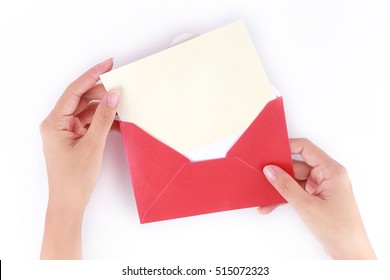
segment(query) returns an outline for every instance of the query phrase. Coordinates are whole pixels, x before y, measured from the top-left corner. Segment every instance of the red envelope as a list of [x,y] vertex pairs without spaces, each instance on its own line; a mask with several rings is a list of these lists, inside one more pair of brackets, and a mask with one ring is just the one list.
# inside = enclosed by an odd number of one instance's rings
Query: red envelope
[[150,135],[134,124],[126,122],[119,122],[134,190],[139,216],[141,223],[145,223],[190,216],[243,208],[278,204],[287,202],[267,180],[262,171],[263,167],[269,164],[276,164],[293,176],[292,164],[282,98],[281,96],[269,102],[234,145],[227,153],[225,158],[193,162],[175,150]]

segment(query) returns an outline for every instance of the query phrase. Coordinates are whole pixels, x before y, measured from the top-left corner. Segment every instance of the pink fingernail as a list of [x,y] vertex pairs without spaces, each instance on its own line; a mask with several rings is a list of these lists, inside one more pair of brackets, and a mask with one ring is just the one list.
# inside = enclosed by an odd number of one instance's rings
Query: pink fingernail
[[273,182],[276,178],[276,173],[277,175],[276,169],[272,166],[266,166],[265,168],[264,166],[263,172],[269,181]]
[[108,91],[107,102],[108,106],[113,107],[111,108],[116,108],[117,105],[119,100],[119,93],[115,91],[110,91],[109,93]]

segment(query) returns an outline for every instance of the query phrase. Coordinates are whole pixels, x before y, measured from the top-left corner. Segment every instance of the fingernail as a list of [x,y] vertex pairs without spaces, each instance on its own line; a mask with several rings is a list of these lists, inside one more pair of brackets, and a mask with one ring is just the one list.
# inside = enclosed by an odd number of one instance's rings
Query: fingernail
[[110,91],[109,93],[108,91],[107,102],[108,106],[113,107],[111,108],[116,108],[117,105],[119,100],[119,93],[115,91]]
[[273,182],[276,178],[276,169],[272,166],[266,166],[265,168],[264,166],[263,172],[267,178],[268,180]]
[[306,183],[305,189],[309,194],[313,194],[315,192],[315,188],[310,184]]

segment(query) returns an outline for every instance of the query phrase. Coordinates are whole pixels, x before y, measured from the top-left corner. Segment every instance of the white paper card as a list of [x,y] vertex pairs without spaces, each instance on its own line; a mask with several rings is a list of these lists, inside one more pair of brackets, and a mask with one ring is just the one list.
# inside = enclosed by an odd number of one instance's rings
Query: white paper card
[[101,79],[107,91],[115,89],[121,93],[118,113],[121,120],[135,124],[154,137],[181,153],[185,153],[222,139],[232,137],[243,132],[259,114],[265,105],[276,97],[265,73],[255,49],[243,22],[238,21],[187,41],[140,60],[101,75]]

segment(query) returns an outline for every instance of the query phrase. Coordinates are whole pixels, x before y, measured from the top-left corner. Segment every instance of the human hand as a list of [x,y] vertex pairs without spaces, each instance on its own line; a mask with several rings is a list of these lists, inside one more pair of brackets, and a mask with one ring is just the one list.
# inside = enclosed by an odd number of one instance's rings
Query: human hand
[[[263,171],[269,181],[292,206],[312,233],[320,242],[331,257],[337,259],[375,259],[376,257],[368,238],[353,194],[351,184],[346,169],[307,139],[290,139],[291,153],[301,155],[303,161],[293,161],[294,176],[295,180],[287,173],[277,166],[271,165],[265,167]],[[258,207],[261,214],[267,214],[273,210],[275,206]]]
[[[113,125],[119,96],[117,92],[113,91],[107,93],[102,84],[96,84],[99,79],[99,75],[112,69],[113,63],[111,58],[90,69],[71,84],[68,87],[60,98],[52,111],[40,126],[47,169],[49,188],[49,200],[46,218],[45,234],[41,254],[41,258],[81,258],[81,227],[83,214],[92,192],[102,165],[103,153],[107,136]],[[93,100],[100,100],[100,102],[90,102]]]

